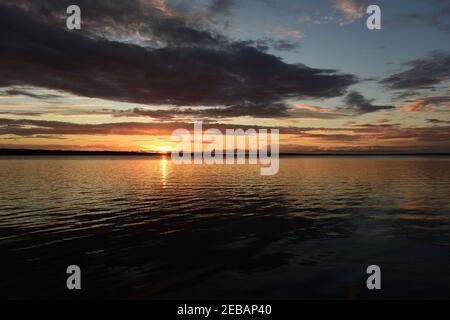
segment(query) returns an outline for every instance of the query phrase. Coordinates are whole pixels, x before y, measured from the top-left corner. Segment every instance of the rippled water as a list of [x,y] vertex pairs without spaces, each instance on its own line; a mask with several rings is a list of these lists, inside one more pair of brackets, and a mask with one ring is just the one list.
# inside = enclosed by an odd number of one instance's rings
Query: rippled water
[[[287,157],[281,159],[279,175],[261,177],[258,165],[173,165],[169,158],[115,157],[1,157],[0,162],[0,296],[10,298],[26,297],[147,298],[378,298],[450,298],[450,157]],[[82,269],[82,292],[69,292],[65,286],[67,265],[78,264]],[[380,265],[382,272],[382,290],[375,292],[366,290],[366,267],[372,264]]]

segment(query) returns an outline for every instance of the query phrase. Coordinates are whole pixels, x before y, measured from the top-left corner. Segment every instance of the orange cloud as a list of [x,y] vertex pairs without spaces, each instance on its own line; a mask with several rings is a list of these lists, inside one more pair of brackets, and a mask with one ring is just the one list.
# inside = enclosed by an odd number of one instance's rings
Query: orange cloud
[[423,97],[410,100],[407,101],[402,109],[406,112],[432,112],[436,111],[441,107],[450,108],[450,96],[436,96],[432,97]]
[[292,107],[296,110],[305,110],[313,112],[318,112],[322,113],[329,112],[333,112],[333,110],[329,108],[324,108],[316,106],[311,105],[307,105],[303,104],[299,103],[301,104],[297,104]]
[[344,25],[352,22],[356,20],[361,18],[364,14],[367,3],[366,1],[356,0],[332,0],[334,7],[343,13],[344,15],[343,19],[340,21],[340,25]]

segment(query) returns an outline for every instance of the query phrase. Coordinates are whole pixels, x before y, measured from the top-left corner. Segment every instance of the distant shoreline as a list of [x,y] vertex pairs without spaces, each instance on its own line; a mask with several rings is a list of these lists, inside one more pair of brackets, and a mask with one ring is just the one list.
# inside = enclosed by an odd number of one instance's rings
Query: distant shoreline
[[[130,151],[88,151],[66,150],[53,150],[31,149],[0,149],[0,156],[156,156],[169,155],[169,153],[146,152]],[[450,153],[380,153],[360,153],[356,152],[334,153],[319,152],[317,153],[280,153],[280,156],[286,157],[287,156],[375,156],[373,157],[380,156],[450,156]]]

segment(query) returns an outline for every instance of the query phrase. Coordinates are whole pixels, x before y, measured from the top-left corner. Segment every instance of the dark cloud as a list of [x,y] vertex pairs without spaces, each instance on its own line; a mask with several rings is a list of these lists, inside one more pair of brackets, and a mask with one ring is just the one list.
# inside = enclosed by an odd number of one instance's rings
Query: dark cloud
[[344,100],[346,106],[339,109],[350,111],[357,114],[364,114],[378,111],[383,110],[390,110],[395,109],[395,106],[385,105],[378,105],[372,104],[373,100],[366,99],[362,94],[356,91],[352,91],[347,94]]
[[286,118],[299,119],[303,118],[316,119],[335,119],[348,117],[351,115],[335,112],[331,108],[325,111],[317,110],[301,110],[292,108],[284,112],[284,105],[279,106],[275,105],[271,107],[262,105],[258,108],[241,108],[229,107],[197,108],[174,108],[162,109],[140,108],[135,108],[124,110],[104,109],[115,117],[148,117],[163,120],[179,120],[194,119],[198,118],[203,119],[221,119],[246,116],[252,116],[262,118]]
[[[115,0],[102,1],[92,0],[79,0],[75,3],[81,8],[82,16],[82,31],[90,37],[102,37],[108,39],[123,39],[140,38],[140,42],[153,46],[158,46],[162,44],[187,45],[215,45],[224,38],[214,34],[206,28],[206,22],[196,16],[192,19],[179,15],[165,4],[164,0],[150,0],[146,1],[134,0],[125,1]],[[39,1],[29,0],[3,0],[3,4],[18,8],[40,21],[51,24],[55,28],[66,29],[66,8],[74,3],[70,0],[43,0]]]
[[429,88],[449,79],[450,71],[450,52],[435,51],[424,57],[405,63],[408,68],[407,70],[394,74],[382,80],[381,83],[391,89],[407,89],[411,90]]
[[[108,123],[94,124],[83,124],[67,122],[42,120],[20,119],[12,119],[0,118],[0,135],[14,135],[27,137],[39,135],[55,135],[59,136],[70,135],[124,135],[128,136],[139,135],[171,135],[174,130],[181,128],[189,130],[193,130],[193,123],[181,122],[176,121],[147,123],[133,122]],[[203,131],[212,128],[220,129],[223,133],[227,129],[234,129],[240,128],[245,130],[250,129],[271,128],[265,127],[242,125],[231,125],[212,122],[210,123],[203,123]],[[291,127],[284,127],[282,133],[289,134],[299,134],[308,129],[303,129]]]
[[352,126],[360,128],[396,128],[400,126],[400,123],[383,123],[379,124],[373,123],[369,123],[357,124],[353,123]]
[[32,136],[32,138],[43,139],[52,139],[61,140],[68,139],[65,137],[53,135],[34,135],[36,136]]
[[270,50],[271,49],[281,51],[291,51],[300,48],[300,44],[299,43],[284,39],[276,40],[265,38],[263,39],[259,39],[255,41],[245,41],[240,43],[253,47],[262,52],[266,52]]
[[261,118],[284,117],[288,116],[285,105],[281,104],[263,105],[256,105],[244,104],[239,107],[225,107],[201,108],[186,108],[154,109],[135,108],[127,110],[111,110],[113,116],[120,117],[150,117],[160,119],[172,119],[199,118],[229,118],[247,116],[252,116]]
[[362,139],[364,138],[358,135],[344,134],[315,134],[307,133],[303,135],[306,138],[311,138],[326,141],[342,142],[357,141]]
[[11,89],[5,91],[1,93],[2,95],[13,96],[17,95],[30,97],[36,99],[42,100],[55,99],[63,97],[64,96],[59,95],[49,94],[36,94],[25,90],[17,89]]
[[299,48],[299,44],[292,42],[288,40],[277,40],[273,45],[274,49],[281,51],[289,51],[294,50]]
[[3,115],[9,115],[26,116],[41,116],[45,114],[41,112],[25,111],[0,111],[0,114]]
[[450,120],[444,120],[432,118],[431,119],[427,119],[428,124],[429,123],[436,124],[450,124]]
[[[33,86],[69,92],[76,95],[122,101],[158,105],[223,107],[216,110],[228,115],[279,116],[285,114],[288,107],[283,102],[289,98],[326,98],[343,95],[348,87],[358,81],[353,75],[339,73],[335,70],[310,68],[300,64],[289,64],[274,56],[245,43],[229,41],[212,33],[194,28],[181,19],[168,17],[160,12],[157,21],[146,26],[167,43],[164,47],[152,48],[92,36],[90,29],[70,32],[44,19],[39,15],[30,14],[31,9],[36,10],[39,5],[25,1],[27,9],[0,5],[0,68],[2,72],[0,86]],[[139,1],[100,1],[80,1],[80,6],[94,6],[97,10],[84,10],[88,14],[106,9],[101,15],[104,19],[109,13],[111,29],[127,24]],[[50,5],[56,1],[44,1]],[[89,22],[82,27],[89,28]]]

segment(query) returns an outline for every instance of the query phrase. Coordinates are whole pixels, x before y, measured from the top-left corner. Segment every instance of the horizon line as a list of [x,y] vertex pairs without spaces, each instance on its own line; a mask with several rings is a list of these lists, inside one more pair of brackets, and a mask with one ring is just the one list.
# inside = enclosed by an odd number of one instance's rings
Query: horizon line
[[[101,150],[54,150],[46,149],[6,148],[0,148],[0,156],[4,156],[27,155],[31,156],[36,155],[54,156],[63,155],[74,155],[87,156],[91,155],[132,156],[159,156],[170,155],[170,151],[166,152],[132,151],[123,151]],[[450,156],[450,152],[391,152],[382,152],[352,151],[338,152],[334,151],[330,152],[322,151],[316,152],[280,152],[279,156]],[[246,150],[245,155],[248,156],[248,150]],[[191,152],[190,154],[194,155],[198,153]],[[226,152],[223,151],[224,157],[226,156]]]

